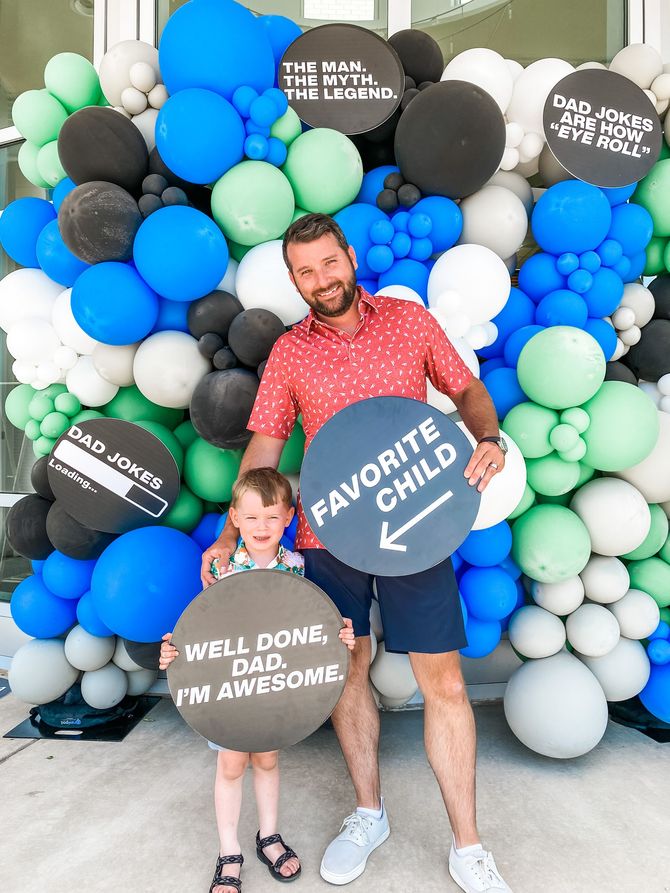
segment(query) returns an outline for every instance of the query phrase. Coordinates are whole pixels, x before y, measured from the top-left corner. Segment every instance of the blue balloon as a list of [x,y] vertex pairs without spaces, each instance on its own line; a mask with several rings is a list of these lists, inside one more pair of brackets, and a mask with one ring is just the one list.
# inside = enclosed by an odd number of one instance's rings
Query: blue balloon
[[374,273],[383,273],[389,270],[394,262],[394,256],[391,248],[387,245],[382,245],[378,244],[371,247],[366,256],[366,260],[367,264]]
[[602,191],[597,187],[578,180],[566,180],[553,185],[542,195],[535,206],[531,221],[532,230],[538,244],[545,251],[558,255],[567,252],[581,253],[588,250],[596,249],[607,236],[611,224],[612,214],[611,206]]
[[354,203],[364,203],[372,205],[376,207],[376,200],[377,196],[384,188],[383,183],[386,177],[391,173],[399,173],[399,168],[394,165],[385,165],[373,169],[364,174],[360,191]]
[[395,261],[391,268],[381,274],[379,278],[379,289],[392,285],[404,285],[414,290],[426,301],[429,271],[423,263],[407,258]]
[[357,279],[357,285],[359,286],[372,295],[375,295],[378,290],[378,281],[375,279]]
[[508,556],[498,564],[498,565],[516,581],[521,577],[522,571],[520,567],[516,564],[510,556]]
[[102,262],[87,269],[77,280],[72,290],[71,305],[73,316],[82,329],[93,338],[104,343],[118,345],[129,344],[142,340],[152,331],[158,316],[159,304],[158,296],[143,280],[132,265],[115,262]]
[[294,40],[301,36],[302,32],[301,28],[293,20],[281,15],[264,15],[257,18],[257,22],[262,26],[271,45],[276,66],[278,66],[286,50]]
[[41,575],[45,561],[46,560],[38,560],[34,559],[30,561],[33,572],[38,575]]
[[603,319],[597,318],[589,318],[584,326],[584,330],[592,336],[599,344],[607,361],[611,360],[617,345],[617,338],[616,331],[610,323]]
[[658,639],[651,641],[647,647],[647,654],[652,664],[659,665],[665,665],[670,663],[670,642],[665,639]]
[[91,589],[94,606],[102,622],[117,634],[134,641],[154,642],[173,629],[183,610],[201,590],[200,576],[201,550],[195,541],[181,531],[165,527],[145,527],[128,532],[115,540],[107,547],[98,560],[93,575]]
[[516,368],[521,351],[528,341],[535,335],[544,330],[545,327],[540,325],[527,325],[512,333],[505,343],[504,352],[504,356],[507,366]]
[[97,560],[81,560],[75,559],[55,550],[48,557],[45,561],[42,574],[44,583],[51,592],[60,598],[73,599],[78,599],[89,589],[92,574]]
[[268,140],[268,152],[265,160],[269,163],[277,167],[281,167],[285,163],[288,152],[286,145],[279,139],[271,136]]
[[652,634],[648,636],[648,640],[651,641],[660,638],[666,639],[670,637],[670,626],[666,621],[660,621],[657,627]]
[[168,330],[175,331],[189,332],[187,317],[190,303],[182,301],[172,301],[165,298],[159,298],[159,306],[157,319],[151,333]]
[[537,306],[535,317],[537,324],[546,327],[560,325],[571,326],[582,328],[586,322],[588,315],[587,305],[581,296],[570,290],[559,290],[550,293],[543,298]]
[[78,622],[87,632],[94,636],[105,637],[113,635],[113,633],[100,619],[94,606],[91,593],[88,591],[82,595],[77,603],[76,610],[76,614]]
[[612,267],[621,259],[623,253],[622,245],[614,240],[606,239],[598,248],[596,252],[600,258],[603,266]]
[[588,309],[588,316],[602,318],[610,315],[618,308],[623,296],[624,284],[621,278],[614,270],[607,267],[603,267],[593,275],[593,283],[590,289],[582,295]]
[[498,621],[509,615],[513,611],[517,597],[517,590],[515,582],[505,571],[497,567],[473,567],[466,572],[461,579],[459,587],[468,609],[469,617],[484,621]]
[[435,253],[446,251],[455,245],[461,235],[463,227],[462,211],[451,199],[441,196],[429,196],[422,199],[414,205],[410,211],[410,215],[425,214],[430,218],[432,225],[430,232],[430,237]]
[[632,204],[622,204],[612,208],[612,222],[607,238],[616,240],[622,245],[623,253],[629,256],[644,251],[652,236],[654,224],[650,214],[642,205]]
[[486,387],[493,402],[499,419],[503,419],[511,409],[519,403],[526,402],[528,398],[519,385],[516,369],[504,367],[495,370],[486,377]]
[[180,7],[169,18],[162,33],[159,48],[159,66],[166,88],[171,96],[181,90],[192,87],[198,87],[214,91],[230,100],[235,89],[242,85],[252,86],[260,93],[274,85],[276,64],[267,29],[246,8],[232,0],[199,0]]
[[62,203],[67,195],[78,186],[70,178],[66,177],[58,183],[52,192],[52,198],[54,209],[58,212]]
[[496,339],[492,344],[478,351],[478,356],[486,358],[498,357],[502,356],[505,343],[510,335],[515,331],[534,322],[535,318],[535,304],[520,288],[512,287],[506,304],[497,316],[491,321],[496,325],[498,332]]
[[289,105],[287,96],[282,90],[275,87],[265,91],[263,95],[271,100],[275,107],[276,116],[275,120],[284,115],[288,109]]
[[505,520],[488,528],[480,530],[472,530],[458,549],[460,556],[471,565],[478,567],[493,567],[498,565],[508,557],[512,546],[512,534],[510,526]]
[[622,277],[624,283],[633,282],[642,276],[646,263],[646,251],[643,250],[638,253],[633,255],[628,258],[629,262],[629,269]]
[[463,565],[463,560],[460,555],[458,551],[452,553],[451,558],[452,565],[455,575]]
[[176,175],[192,183],[207,184],[214,182],[244,157],[245,128],[240,116],[231,103],[218,94],[209,90],[193,88],[183,90],[171,96],[159,111],[156,123],[156,146],[163,161]]
[[289,551],[293,551],[295,547],[294,544],[294,540],[289,537],[288,535],[284,534],[280,540],[280,545]]
[[556,268],[561,275],[568,276],[579,268],[579,259],[575,253],[571,252],[566,252],[558,257],[556,261]]
[[195,541],[202,551],[206,550],[216,540],[218,535],[217,528],[221,515],[215,512],[211,512],[204,515],[196,527],[190,534],[191,538]]
[[600,255],[595,251],[587,251],[582,254],[579,259],[580,267],[592,274],[596,272],[601,267],[602,263]]
[[[412,240],[407,233],[401,231],[394,234],[390,246],[395,258],[399,259],[407,256],[410,252],[413,246],[418,241],[422,242],[430,240]],[[427,259],[432,252],[432,245],[429,244],[431,249],[423,259]],[[412,258],[418,260],[419,258]]]
[[637,185],[637,181],[627,186],[605,188],[601,187],[601,190],[608,200],[611,206],[615,206],[627,201],[633,194]]
[[34,197],[24,197],[11,202],[0,215],[0,243],[8,255],[17,263],[24,267],[38,268],[40,265],[36,251],[37,240],[44,227],[57,216],[51,203],[43,199]]
[[[568,289],[579,294],[583,294],[591,288],[593,283],[593,278],[591,273],[584,269],[576,269],[568,278]],[[595,252],[593,253],[596,257]]]
[[469,645],[459,650],[462,656],[472,658],[480,658],[492,653],[499,643],[502,631],[500,621],[481,621],[474,617],[468,617],[466,628],[466,634]]
[[296,513],[291,521],[289,525],[286,529],[286,534],[294,540],[297,534],[298,518]]
[[218,537],[224,527],[228,517],[228,513],[227,511],[221,515],[217,523],[216,530],[216,537]]
[[484,381],[495,369],[507,367],[503,357],[495,357],[490,359],[489,359],[480,366],[480,380]]
[[640,699],[648,711],[666,723],[670,723],[670,664],[656,665],[652,664],[650,677],[645,687],[639,694]]
[[27,635],[37,638],[50,638],[62,635],[76,622],[76,600],[56,597],[45,585],[41,576],[30,576],[23,580],[14,590],[10,604],[11,613],[15,623]]
[[347,206],[333,217],[343,231],[350,245],[354,248],[358,263],[357,275],[358,279],[375,279],[374,273],[367,263],[367,254],[373,244],[370,234],[370,230],[373,225],[381,220],[390,223],[386,214],[374,205],[366,203],[358,203]]
[[520,268],[518,280],[520,289],[532,300],[537,303],[548,293],[565,288],[567,281],[566,277],[559,273],[556,264],[556,259],[553,255],[541,252],[530,257]]
[[72,287],[77,279],[90,265],[73,254],[63,241],[58,226],[58,220],[54,219],[45,226],[38,237],[36,248],[37,258],[42,269],[48,277],[66,287]]
[[370,228],[370,239],[374,245],[386,245],[390,244],[395,234],[394,226],[390,220],[385,219],[374,222]]
[[[421,261],[428,261],[428,260],[434,252],[434,247],[432,241],[428,238],[415,238],[411,240],[411,246],[409,252],[409,257],[414,260]],[[404,233],[397,233],[398,238],[405,235]]]
[[225,274],[229,258],[228,246],[222,233],[213,220],[194,208],[185,206],[170,206],[160,209],[144,220],[137,233],[134,244],[134,259],[138,271],[151,288],[160,295],[171,300],[190,301],[202,297],[215,289]]
[[631,269],[631,262],[629,258],[623,255],[611,268],[625,283]]

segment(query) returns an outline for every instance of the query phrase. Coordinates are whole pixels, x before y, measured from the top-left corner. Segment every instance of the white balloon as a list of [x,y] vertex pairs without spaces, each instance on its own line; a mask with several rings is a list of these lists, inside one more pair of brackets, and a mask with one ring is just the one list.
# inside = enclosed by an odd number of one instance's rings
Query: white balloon
[[525,605],[519,609],[511,616],[508,629],[509,640],[516,651],[528,658],[545,658],[557,653],[564,647],[566,638],[565,628],[559,617],[542,608],[535,605]]
[[622,49],[615,55],[610,64],[610,70],[618,73],[626,77],[643,89],[648,89],[659,75],[663,74],[663,61],[657,50],[649,44],[630,44]]
[[136,352],[141,342],[128,345],[109,345],[100,343],[96,345],[92,355],[94,366],[101,377],[111,383],[123,387],[134,384],[133,366]]
[[418,688],[418,684],[413,673],[408,655],[399,653],[387,652],[383,642],[378,645],[377,654],[370,668],[370,679],[381,695],[391,698],[408,699],[412,697]]
[[522,126],[515,122],[506,123],[506,147],[513,148],[518,148],[524,136],[524,131]]
[[388,285],[376,292],[376,296],[383,296],[396,298],[413,302],[425,307],[424,301],[418,293],[412,289],[404,285]]
[[65,655],[64,640],[51,638],[49,639],[33,639],[25,643],[16,651],[9,669],[8,678],[13,697],[28,704],[45,704],[61,696],[72,686],[79,676],[79,671],[70,664]]
[[157,78],[155,68],[149,63],[140,61],[133,64],[129,70],[129,79],[132,86],[145,94],[150,92],[156,85]]
[[527,162],[521,162],[520,160],[514,171],[525,178],[530,178],[539,172],[539,160],[540,156],[539,156]]
[[158,110],[151,108],[147,108],[146,110],[132,117],[132,122],[141,133],[145,141],[148,152],[152,151],[156,145],[155,128],[158,115]]
[[462,296],[465,310],[473,325],[491,320],[502,310],[510,294],[510,276],[502,259],[489,249],[480,245],[462,244],[454,247],[442,254],[435,263],[430,273],[428,284],[428,303],[431,307],[436,305],[437,299],[444,291],[453,290]]
[[101,637],[90,634],[81,625],[76,625],[68,634],[65,640],[65,655],[68,660],[76,669],[85,671],[96,670],[104,666],[111,660],[115,647],[116,639],[114,635]]
[[520,161],[527,162],[539,156],[542,151],[545,142],[543,138],[540,134],[533,132],[527,132],[524,136],[518,148]]
[[543,115],[544,105],[551,89],[564,77],[574,71],[574,67],[562,59],[548,58],[539,60],[529,65],[516,79],[511,100],[507,109],[508,120],[521,123],[526,133],[544,134]]
[[93,407],[101,406],[110,401],[118,391],[118,386],[111,383],[102,378],[97,371],[90,356],[81,356],[73,368],[67,372],[66,383],[68,390],[76,396],[84,406]]
[[236,277],[239,266],[238,262],[231,257],[228,262],[227,268],[223,278],[217,286],[217,290],[225,291],[234,296],[237,297],[236,284]]
[[440,80],[458,80],[465,81],[478,85],[494,99],[504,114],[512,96],[514,81],[512,74],[504,58],[498,53],[492,50],[484,48],[473,48],[460,53],[452,59],[446,67]]
[[651,89],[658,101],[665,101],[670,100],[670,73],[662,73],[655,78],[651,85]]
[[660,393],[664,396],[670,396],[670,372],[660,377],[657,383],[657,387]]
[[530,588],[532,597],[539,606],[550,612],[559,616],[567,616],[577,609],[584,601],[584,586],[579,576],[574,576],[561,581],[550,583],[531,581]]
[[659,410],[659,434],[656,444],[650,454],[638,464],[616,473],[616,477],[634,486],[648,503],[661,503],[670,500],[670,463],[667,458],[670,454],[670,418],[666,411]]
[[626,330],[635,324],[635,312],[631,307],[621,306],[613,313],[611,320],[616,329],[622,331]]
[[36,377],[37,367],[34,363],[24,360],[15,360],[12,365],[12,372],[17,381],[24,384],[31,384]]
[[488,333],[483,324],[474,326],[465,334],[464,339],[470,346],[474,350],[480,350],[484,348],[488,342]]
[[447,315],[437,307],[436,309],[440,314],[438,319],[446,333],[450,338],[465,339],[469,346],[474,347],[465,337],[471,329],[471,321],[469,316],[464,312],[455,313]]
[[24,318],[51,320],[54,303],[64,287],[50,279],[40,269],[25,268],[10,272],[0,280],[0,328],[7,332],[14,323]]
[[620,332],[619,337],[624,345],[629,347],[638,343],[641,338],[641,330],[636,326],[634,325],[624,331]]
[[167,90],[163,84],[157,84],[148,94],[149,105],[156,110],[160,110],[165,103],[167,102],[168,94]]
[[632,282],[624,285],[624,292],[620,307],[633,310],[634,316],[633,322],[640,328],[644,326],[652,319],[655,308],[655,302],[653,294],[644,286],[640,283]]
[[142,92],[131,86],[129,86],[122,91],[121,98],[121,103],[124,109],[132,115],[139,115],[147,109],[148,103],[147,96]]
[[589,481],[576,492],[569,506],[581,519],[587,528],[592,544],[592,550],[600,555],[615,556],[623,555],[637,548],[645,539],[649,531],[651,523],[651,514],[644,496],[632,484],[614,477],[605,477]]
[[616,645],[619,640],[620,632],[618,622],[612,612],[601,605],[588,603],[581,606],[567,617],[566,624],[567,638],[570,643],[579,653],[588,657],[600,657],[610,652]]
[[132,118],[131,114],[122,106],[113,106],[112,108],[117,112],[121,114],[128,119]]
[[122,105],[122,93],[126,88],[131,86],[131,78],[130,73],[136,63],[141,62],[147,63],[152,68],[156,75],[156,80],[160,80],[158,50],[149,44],[136,40],[125,40],[114,45],[104,54],[99,67],[99,75],[102,91],[111,105],[116,106]]
[[519,174],[512,171],[498,171],[485,185],[491,185],[500,186],[513,192],[521,200],[529,218],[533,208],[533,193],[532,188],[526,179]]
[[128,680],[125,672],[111,662],[102,668],[84,673],[81,680],[81,693],[84,700],[91,706],[98,709],[108,709],[119,703],[127,695]]
[[659,403],[659,409],[665,413],[670,413],[670,396],[663,396]]
[[515,60],[509,59],[505,59],[506,66],[511,74],[514,82],[523,71],[523,67],[520,63]]
[[52,314],[52,323],[63,345],[71,348],[79,354],[90,355],[99,342],[83,331],[73,316],[71,305],[72,288],[62,292],[55,301]]
[[370,624],[371,630],[377,640],[378,644],[383,640],[384,636],[383,627],[379,605],[377,599],[371,599],[370,618]]
[[37,378],[50,384],[58,381],[61,375],[61,370],[53,361],[48,360],[38,364],[36,368],[36,374]]
[[656,601],[648,593],[635,589],[629,589],[623,598],[614,603],[609,607],[619,623],[621,635],[636,640],[646,638],[654,632],[660,622],[660,610]]
[[195,386],[212,368],[210,361],[199,352],[197,339],[182,331],[162,331],[148,337],[141,343],[135,355],[133,373],[136,385],[147,398],[157,405],[172,408],[188,408]]
[[303,320],[309,311],[309,307],[299,294],[289,277],[282,253],[282,241],[272,240],[256,246],[246,253],[239,265],[236,278],[237,296],[245,309],[260,307],[274,312],[287,327]]
[[665,99],[663,100],[656,100],[655,107],[656,111],[659,116],[663,116],[666,111],[670,105],[670,99]]
[[129,673],[138,672],[143,669],[141,665],[137,663],[128,653],[125,642],[122,637],[117,637],[114,653],[111,659],[114,664],[123,670]]
[[6,341],[7,349],[14,358],[31,362],[37,364],[53,355],[54,351],[60,346],[60,341],[52,325],[44,319],[38,318],[23,318],[12,324],[8,331]]
[[579,71],[582,70],[589,70],[594,69],[607,70],[607,66],[602,63],[594,61],[587,61],[577,66],[575,70]]
[[580,574],[584,587],[586,597],[592,601],[602,604],[610,604],[624,597],[630,586],[630,579],[628,571],[624,563],[615,557],[593,554]]
[[370,659],[369,663],[371,664],[375,657],[377,652],[378,644],[376,636],[374,632],[371,627],[370,632],[370,638],[371,648]]
[[516,253],[523,243],[528,229],[528,218],[523,202],[513,191],[497,185],[485,185],[482,189],[463,199],[459,205],[463,216],[463,228],[459,243],[481,245],[491,250],[503,260]]
[[53,355],[53,361],[61,370],[66,371],[72,368],[76,364],[78,357],[77,351],[70,347],[64,345],[56,349]]
[[645,650],[640,642],[621,637],[614,648],[605,655],[596,658],[579,655],[580,658],[598,680],[608,701],[613,702],[626,700],[640,693],[648,682],[651,668],[649,659]]
[[516,148],[506,147],[501,158],[500,165],[500,169],[504,172],[511,172],[518,165],[520,160],[518,151]]

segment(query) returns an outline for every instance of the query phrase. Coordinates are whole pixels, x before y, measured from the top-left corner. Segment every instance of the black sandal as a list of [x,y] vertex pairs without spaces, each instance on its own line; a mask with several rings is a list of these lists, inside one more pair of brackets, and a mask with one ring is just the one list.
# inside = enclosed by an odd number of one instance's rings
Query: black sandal
[[[256,836],[256,850],[258,859],[266,865],[272,877],[281,882],[291,882],[298,878],[301,873],[302,866],[300,865],[295,873],[286,877],[280,873],[280,869],[289,859],[294,857],[298,859],[297,854],[288,846],[284,842],[280,834],[276,834],[260,839],[260,830]],[[273,864],[261,850],[276,843],[280,843],[285,848],[285,852],[279,856]]]
[[216,886],[232,886],[240,893],[242,885],[241,879],[233,876],[221,875],[221,870],[225,865],[232,864],[243,864],[245,858],[240,854],[234,855],[218,856],[213,880],[210,886],[210,893],[213,891]]

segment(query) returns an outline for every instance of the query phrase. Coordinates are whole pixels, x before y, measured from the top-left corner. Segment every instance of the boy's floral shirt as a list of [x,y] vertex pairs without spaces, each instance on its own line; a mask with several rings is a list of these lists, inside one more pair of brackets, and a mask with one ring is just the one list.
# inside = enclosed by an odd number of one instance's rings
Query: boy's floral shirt
[[[211,573],[217,579],[232,573],[250,570],[259,569],[249,554],[243,541],[240,541],[236,550],[231,556],[226,570],[222,572],[215,562],[211,567]],[[266,568],[287,571],[304,576],[304,559],[301,553],[290,551],[279,543],[278,553]]]

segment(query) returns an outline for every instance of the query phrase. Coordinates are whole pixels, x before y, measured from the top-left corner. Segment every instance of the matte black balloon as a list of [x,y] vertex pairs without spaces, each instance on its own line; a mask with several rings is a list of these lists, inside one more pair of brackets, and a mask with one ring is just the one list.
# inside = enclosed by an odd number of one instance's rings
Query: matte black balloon
[[410,88],[404,92],[401,102],[400,109],[404,112],[407,107],[414,98],[419,95],[420,91],[416,88]]
[[167,181],[166,186],[175,186],[180,188],[185,192],[193,206],[210,217],[212,216],[211,209],[211,191],[208,187],[191,184],[174,174],[163,161],[156,147],[149,153],[148,169],[150,174],[159,174]]
[[164,191],[169,185],[168,180],[160,174],[148,174],[144,179],[142,183],[142,192],[146,195],[151,194],[160,197]]
[[93,181],[78,186],[64,198],[58,214],[58,226],[63,240],[72,253],[87,263],[94,264],[104,261],[126,262],[132,258],[134,239],[143,219],[135,199],[123,188],[112,183],[100,181]]
[[377,195],[376,202],[377,206],[384,212],[389,213],[397,209],[399,204],[397,191],[390,189],[384,189]]
[[225,345],[220,335],[210,332],[201,336],[198,342],[198,349],[201,354],[208,359],[212,359],[216,353],[218,351]]
[[6,521],[6,537],[11,547],[22,556],[31,560],[43,560],[52,552],[54,548],[47,535],[46,522],[48,513],[52,505],[50,501],[35,494],[31,494],[22,498],[9,509]]
[[[401,114],[399,107],[386,121],[373,130],[361,135],[364,141],[372,143],[392,143],[397,125]],[[391,163],[394,163],[392,159]]]
[[228,333],[228,339],[229,345],[242,364],[255,368],[268,357],[275,342],[286,330],[280,318],[270,311],[262,308],[253,308],[244,311],[234,318]]
[[55,497],[48,479],[48,468],[49,456],[43,456],[36,461],[32,467],[30,474],[31,482],[33,488],[39,496],[50,501],[54,501]]
[[405,83],[404,88],[405,90],[412,89],[417,87],[417,85],[413,78],[409,77],[410,76],[405,76]]
[[91,106],[79,110],[70,115],[62,125],[58,138],[58,153],[63,167],[70,178],[78,185],[92,181],[105,181],[122,187],[132,194],[139,195],[142,181],[147,173],[148,155],[145,141],[137,127],[125,116],[111,108]]
[[210,372],[200,380],[193,393],[190,406],[191,421],[198,434],[205,440],[214,445],[226,449],[236,449],[245,446],[251,438],[251,433],[246,428],[259,385],[258,374],[242,369]]
[[177,205],[188,205],[188,198],[186,192],[181,188],[174,186],[169,186],[164,191],[161,196],[164,206]]
[[163,208],[163,203],[160,197],[152,193],[148,193],[141,196],[138,201],[138,206],[143,218],[146,218],[159,209]]
[[56,500],[49,510],[46,521],[46,530],[53,547],[69,557],[81,560],[86,560],[98,558],[109,544],[116,538],[114,534],[96,531],[81,524],[64,510],[60,502]]
[[351,138],[360,153],[364,171],[367,172],[377,167],[384,165],[395,165],[395,159],[393,143],[393,134],[387,139],[381,142],[373,142],[368,139],[368,134]]
[[424,81],[439,81],[445,67],[441,49],[435,39],[425,32],[418,30],[408,29],[397,32],[388,38],[388,42],[395,50],[400,58],[406,75],[410,77],[418,84]]
[[258,366],[257,373],[259,380],[262,379],[263,374],[265,370],[265,368],[267,364],[267,360],[265,360]]
[[187,321],[190,333],[196,338],[208,333],[217,333],[222,339],[227,340],[228,332],[233,319],[244,309],[240,301],[230,293],[219,290],[214,290],[207,295],[191,303],[188,310]]
[[393,172],[386,176],[383,182],[384,189],[398,190],[401,186],[405,184],[405,181],[401,173]]
[[606,363],[605,381],[619,381],[632,384],[637,387],[638,380],[631,370],[622,363],[615,361]]
[[641,329],[641,338],[639,342],[631,347],[625,357],[626,363],[639,379],[654,382],[664,375],[670,372],[670,319],[653,319]]
[[421,193],[419,189],[412,184],[405,184],[399,188],[397,193],[399,204],[404,207],[413,207],[421,198]]
[[225,346],[217,350],[212,359],[215,369],[220,370],[226,370],[236,368],[239,364],[238,359],[230,347]]
[[395,135],[395,151],[396,161],[406,181],[415,185],[425,194],[435,194],[453,198],[461,198],[473,193],[483,186],[497,170],[504,151],[506,134],[504,118],[495,100],[482,88],[464,81],[451,80],[434,84],[419,93],[402,114]]
[[655,302],[654,319],[670,319],[670,275],[659,275],[653,280],[649,286],[649,290],[653,294]]

